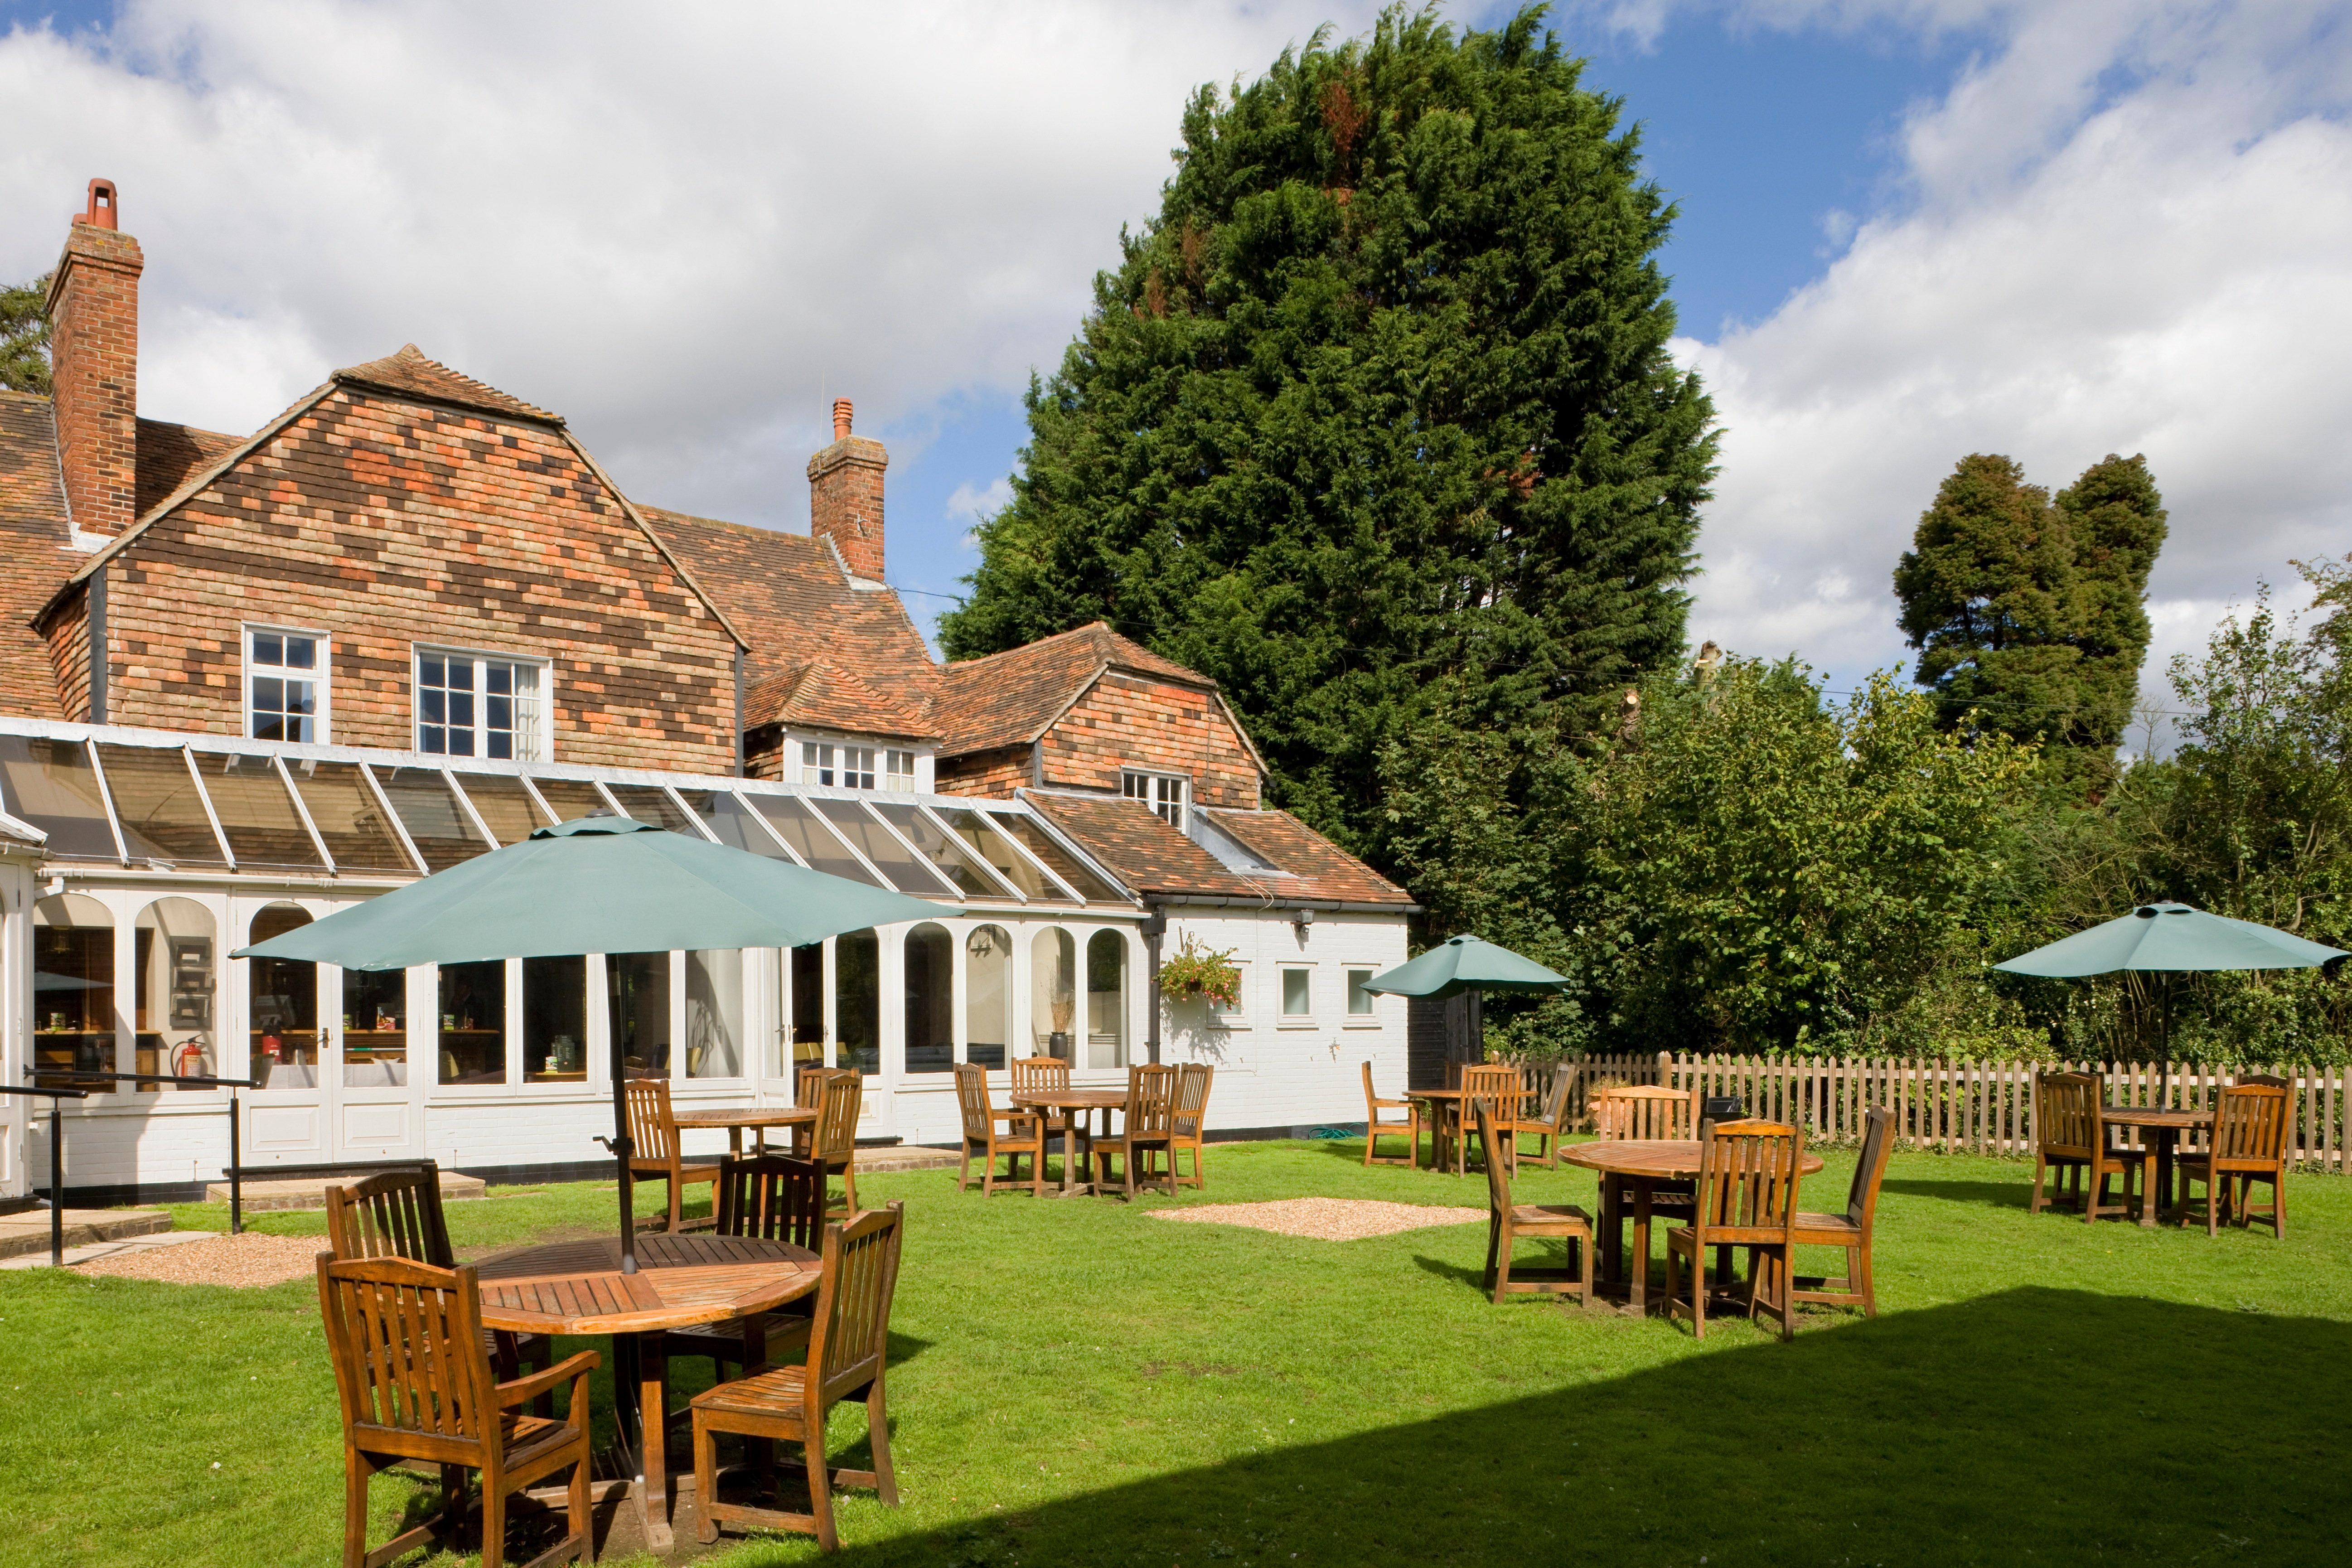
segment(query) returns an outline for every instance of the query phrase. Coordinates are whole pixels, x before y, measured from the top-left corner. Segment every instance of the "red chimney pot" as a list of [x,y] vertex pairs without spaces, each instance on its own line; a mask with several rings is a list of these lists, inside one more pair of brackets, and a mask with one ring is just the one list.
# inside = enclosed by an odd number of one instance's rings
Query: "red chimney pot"
[[114,182],[101,178],[92,178],[89,184],[85,214],[75,216],[74,222],[106,230],[117,230],[119,200]]
[[834,400],[833,408],[834,437],[836,441],[851,435],[853,405],[851,399],[841,398]]

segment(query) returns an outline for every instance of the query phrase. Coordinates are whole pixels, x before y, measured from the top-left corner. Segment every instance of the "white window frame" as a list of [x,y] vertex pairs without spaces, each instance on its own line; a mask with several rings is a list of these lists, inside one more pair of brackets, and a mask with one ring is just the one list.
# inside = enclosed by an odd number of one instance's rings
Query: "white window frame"
[[1348,1005],[1355,990],[1353,976],[1360,974],[1368,981],[1381,972],[1378,966],[1366,964],[1348,964],[1343,967],[1342,1026],[1352,1028],[1376,1028],[1381,1026],[1378,1013],[1379,994],[1369,991],[1364,994],[1369,1005],[1364,1013],[1354,1012]]
[[[314,683],[317,691],[312,717],[316,733],[307,739],[312,744],[331,742],[332,637],[324,630],[267,623],[240,623],[241,706],[239,736],[255,740],[253,733],[253,692],[257,670],[253,638],[257,635],[306,637],[316,641],[318,657]],[[282,673],[287,667],[281,664],[275,668]]]
[[1121,774],[1121,794],[1125,797],[1139,800],[1181,832],[1187,832],[1192,801],[1191,776],[1123,768]]
[[[419,754],[497,761],[552,762],[552,666],[549,659],[510,653],[418,643],[411,645],[409,679],[411,700],[410,745]],[[424,742],[424,689],[422,661],[426,658],[469,661],[473,665],[475,716],[471,728],[475,749],[468,752],[426,751]],[[528,756],[518,744],[518,755],[506,759],[493,758],[488,749],[489,728],[486,666],[494,663],[537,669],[540,679],[534,726],[536,744]],[[522,734],[520,725],[512,732]]]
[[[1277,1027],[1295,1028],[1311,1028],[1316,1026],[1316,988],[1314,984],[1315,963],[1277,963],[1276,988],[1274,1000]],[[1285,1005],[1287,975],[1295,972],[1307,976],[1307,1012],[1302,1015],[1286,1012]]]
[[917,786],[917,754],[912,749],[898,748],[878,748],[881,759],[880,787],[884,792],[908,794],[915,793]]

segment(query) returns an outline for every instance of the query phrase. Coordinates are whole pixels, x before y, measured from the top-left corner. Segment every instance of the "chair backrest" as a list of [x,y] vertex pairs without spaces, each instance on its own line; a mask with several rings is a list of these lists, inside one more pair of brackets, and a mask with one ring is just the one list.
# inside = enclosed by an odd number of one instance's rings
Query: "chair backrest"
[[1462,1074],[1461,1087],[1465,1119],[1475,1106],[1482,1104],[1492,1109],[1494,1121],[1517,1121],[1523,1087],[1518,1068],[1506,1064],[1465,1065]]
[[717,1231],[721,1235],[778,1240],[813,1250],[818,1246],[826,1208],[825,1170],[821,1161],[775,1153],[764,1153],[737,1158],[721,1158],[714,1202]]
[[1847,1216],[1868,1237],[1874,1225],[1875,1205],[1892,1147],[1895,1114],[1890,1108],[1874,1107],[1866,1114],[1863,1142],[1849,1195]]
[[828,1070],[820,1064],[801,1067],[795,1076],[794,1105],[801,1107],[815,1107],[821,1100],[824,1077]]
[[2274,1088],[2284,1090],[2291,1089],[2294,1086],[2284,1077],[2268,1074],[2251,1074],[2238,1078],[2235,1082],[2240,1086],[2255,1086]]
[[455,1266],[454,1254],[446,1232],[436,1171],[403,1171],[380,1173],[346,1187],[326,1187],[329,1238],[338,1260],[396,1257],[444,1268]]
[[2035,1135],[2038,1147],[2044,1152],[2088,1159],[2098,1152],[2102,1135],[2100,1128],[2101,1090],[2099,1079],[2088,1074],[2065,1072],[2038,1074],[2035,1082]]
[[1179,1064],[1174,1109],[1174,1131],[1180,1138],[1197,1140],[1202,1137],[1213,1068],[1206,1063]]
[[1368,1121],[1378,1121],[1379,1097],[1376,1091],[1372,1072],[1372,1065],[1368,1059],[1361,1063],[1361,1074]]
[[1130,1067],[1123,1131],[1126,1137],[1166,1137],[1172,1134],[1178,1075],[1176,1067],[1166,1065],[1138,1065]]
[[[1496,1216],[1510,1214],[1512,1201],[1507,1161],[1490,1156],[1486,1162],[1491,1211]],[[1495,1120],[1489,1104],[1483,1100],[1465,1102],[1471,1106],[1475,1126],[1483,1146],[1492,1149]]]
[[1702,1125],[1701,1172],[1697,1184],[1695,1226],[1700,1245],[1785,1242],[1793,1228],[1803,1139],[1801,1130],[1792,1125],[1751,1120]]
[[661,1079],[627,1079],[624,1086],[633,1160],[661,1163],[675,1163],[678,1153],[678,1138],[671,1105],[668,1081]]
[[953,1076],[964,1138],[986,1141],[992,1132],[992,1120],[985,1068],[971,1063],[960,1063],[953,1066]]
[[1662,1086],[1634,1085],[1612,1087],[1598,1093],[1592,1102],[1596,1131],[1601,1140],[1690,1140],[1698,1136],[1700,1094],[1698,1089],[1678,1089]]
[[885,1369],[888,1322],[898,1273],[903,1228],[903,1202],[893,1202],[887,1208],[865,1212],[845,1223],[826,1226],[821,1242],[822,1275],[805,1363],[819,1374],[807,1382],[811,1401],[823,1405],[873,1383]]
[[2287,1093],[2283,1088],[2252,1083],[2223,1087],[2219,1097],[2210,1148],[2217,1167],[2225,1164],[2275,1166],[2283,1158],[2287,1123]]
[[1014,1059],[1009,1065],[1010,1084],[1015,1091],[1034,1090],[1054,1091],[1067,1090],[1070,1081],[1070,1064],[1066,1059],[1047,1056]]
[[1556,1134],[1566,1133],[1574,1079],[1574,1070],[1564,1063],[1554,1069],[1543,1100],[1539,1120]]
[[818,1103],[813,1152],[817,1158],[833,1163],[853,1158],[862,1097],[863,1075],[855,1069],[827,1069]]
[[317,1265],[322,1318],[337,1379],[347,1434],[358,1426],[389,1427],[479,1446],[498,1432],[491,1373],[480,1329],[477,1274],[471,1267],[448,1270],[395,1257],[339,1260],[321,1253]]

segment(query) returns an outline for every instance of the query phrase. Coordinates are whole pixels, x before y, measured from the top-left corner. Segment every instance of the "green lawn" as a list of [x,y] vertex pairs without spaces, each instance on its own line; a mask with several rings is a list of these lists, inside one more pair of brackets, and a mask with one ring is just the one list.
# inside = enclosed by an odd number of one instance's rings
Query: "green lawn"
[[[1168,1200],[1047,1202],[955,1194],[950,1172],[861,1181],[868,1201],[905,1198],[910,1224],[894,1329],[891,1400],[903,1508],[849,1493],[840,1517],[847,1563],[916,1564],[1504,1563],[2329,1563],[2352,1528],[2352,1182],[2293,1180],[2289,1240],[2025,1215],[2030,1164],[1897,1153],[1880,1209],[1879,1320],[1816,1309],[1793,1345],[1729,1320],[1696,1346],[1685,1328],[1523,1299],[1498,1309],[1476,1292],[1483,1225],[1334,1245],[1147,1217]],[[340,1551],[340,1453],[334,1393],[308,1282],[247,1293],[26,1272],[0,1274],[0,1519],[9,1563],[329,1564]],[[1205,1202],[1321,1194],[1484,1205],[1483,1182],[1354,1163],[1360,1143],[1216,1150]],[[581,1184],[450,1206],[453,1238],[467,1253],[605,1219],[611,1189]],[[711,1560],[735,1566],[814,1559],[813,1541],[761,1537]],[[1593,1204],[1591,1177],[1528,1172],[1522,1198]],[[1832,1150],[1807,1206],[1842,1202],[1852,1156]],[[411,1499],[409,1480],[378,1479],[380,1526]],[[267,1229],[316,1235],[320,1215],[265,1215]],[[188,1207],[179,1224],[220,1226],[217,1211]],[[845,1444],[863,1416],[838,1413]]]

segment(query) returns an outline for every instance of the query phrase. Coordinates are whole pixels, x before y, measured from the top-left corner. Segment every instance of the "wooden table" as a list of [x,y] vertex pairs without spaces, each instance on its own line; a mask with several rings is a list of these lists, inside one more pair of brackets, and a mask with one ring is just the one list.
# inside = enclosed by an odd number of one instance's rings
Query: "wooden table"
[[[1009,1097],[1015,1107],[1063,1111],[1059,1125],[1066,1138],[1060,1195],[1094,1192],[1095,1184],[1089,1179],[1074,1184],[1074,1164],[1082,1164],[1090,1173],[1091,1135],[1089,1112],[1102,1111],[1104,1132],[1108,1133],[1108,1111],[1125,1109],[1128,1098],[1124,1089],[1018,1090]],[[1041,1129],[1041,1151],[1045,1129]]]
[[2181,1131],[2211,1127],[2215,1119],[2213,1110],[2129,1106],[2102,1108],[2101,1120],[2106,1123],[2141,1128],[2152,1133],[2156,1152],[2156,1175],[2153,1188],[2143,1193],[2139,1223],[2143,1226],[2154,1226],[2158,1207],[2172,1208],[2176,1146]]
[[[814,1107],[782,1106],[677,1111],[672,1118],[679,1131],[725,1129],[730,1134],[730,1156],[740,1157],[740,1134],[745,1128],[760,1129],[814,1125],[818,1113]],[[755,1152],[764,1152],[764,1132],[756,1144]]]
[[488,1259],[478,1266],[483,1326],[509,1331],[613,1338],[616,1435],[624,1455],[639,1471],[634,1482],[649,1548],[666,1554],[672,1547],[667,1445],[666,1357],[662,1337],[667,1331],[770,1310],[815,1289],[822,1270],[816,1254],[781,1241],[698,1233],[649,1233],[635,1238],[640,1272],[622,1274],[618,1237],[530,1247]]
[[[1628,1309],[1637,1314],[1646,1312],[1651,1218],[1654,1189],[1660,1182],[1694,1179],[1700,1173],[1704,1145],[1699,1140],[1604,1140],[1570,1145],[1560,1152],[1563,1161],[1601,1173],[1601,1209],[1596,1249],[1603,1280],[1616,1284],[1626,1195],[1632,1194],[1634,1232],[1628,1294]],[[1816,1173],[1824,1167],[1821,1157],[1807,1150],[1800,1163],[1800,1176]]]

